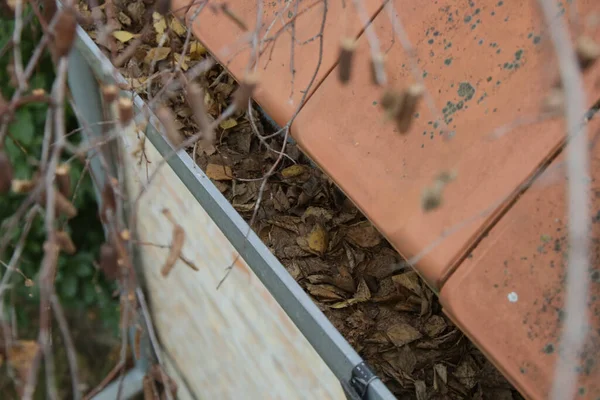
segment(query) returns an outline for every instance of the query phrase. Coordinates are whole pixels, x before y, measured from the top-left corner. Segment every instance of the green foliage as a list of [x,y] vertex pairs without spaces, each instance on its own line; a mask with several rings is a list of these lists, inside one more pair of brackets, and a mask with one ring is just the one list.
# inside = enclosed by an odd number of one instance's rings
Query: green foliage
[[[71,180],[76,190],[74,203],[78,210],[78,216],[67,222],[65,228],[71,235],[78,252],[74,256],[60,255],[56,278],[56,288],[63,304],[68,308],[83,308],[96,310],[108,329],[118,330],[118,302],[111,297],[116,285],[106,281],[93,265],[105,236],[99,220],[95,194],[89,172],[84,174],[84,165],[74,160],[71,164]],[[10,136],[6,139],[5,147],[13,165],[16,179],[30,179],[35,171],[35,162],[41,156],[44,127],[48,105],[37,103],[19,107],[9,127]],[[25,245],[23,255],[18,267],[22,274],[13,274],[14,293],[19,327],[23,329],[35,328],[32,318],[36,315],[39,298],[37,279],[43,254],[42,246],[45,239],[43,216],[39,215],[35,219]],[[31,89],[44,88],[49,94],[54,78],[54,69],[50,58],[47,52],[38,65],[29,83]],[[22,50],[24,62],[28,60],[41,36],[41,30],[37,22],[25,24],[22,37]],[[7,84],[10,80],[9,66],[11,62],[10,51],[0,58],[0,77],[2,96],[9,100],[14,92],[13,86]],[[25,197],[11,193],[0,197],[0,221],[4,221],[16,211]],[[0,19],[0,50],[11,39],[14,22]],[[24,227],[20,220],[17,228],[11,233],[12,239],[7,254],[0,254],[0,260],[7,262]],[[67,103],[67,133],[77,127],[74,115]],[[73,143],[79,140],[79,135],[70,135],[69,140]],[[35,285],[26,285],[26,279],[31,279]]]

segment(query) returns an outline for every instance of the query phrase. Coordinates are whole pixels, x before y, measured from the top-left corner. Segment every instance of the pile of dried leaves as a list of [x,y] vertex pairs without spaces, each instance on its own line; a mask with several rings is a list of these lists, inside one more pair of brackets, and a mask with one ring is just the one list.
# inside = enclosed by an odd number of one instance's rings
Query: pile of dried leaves
[[[375,370],[393,392],[401,398],[434,399],[480,398],[501,399],[521,398],[502,376],[443,314],[436,298],[415,272],[399,269],[401,258],[327,176],[313,166],[294,145],[290,144],[278,172],[269,179],[264,192],[254,230],[343,335]],[[246,220],[250,219],[259,195],[262,178],[279,155],[260,142],[252,130],[246,113],[240,112],[221,123],[215,147],[189,149],[198,164],[234,207]],[[150,93],[145,92],[147,79],[158,75],[179,61],[186,30],[180,22],[168,16],[168,20],[153,12],[149,1],[115,1],[118,23],[112,35],[117,39],[117,52],[122,52],[128,41],[141,37],[142,43],[120,69],[142,97],[151,98],[161,89],[161,79],[154,79]],[[210,115],[215,119],[231,101],[236,84],[221,66],[217,65],[197,81],[205,91],[205,104]],[[192,112],[182,95],[171,96],[168,105],[175,111],[179,128],[188,136],[195,132]],[[203,57],[209,57],[201,44],[194,40],[183,62],[184,70]],[[264,121],[256,121],[261,134],[274,133],[273,127]],[[168,41],[158,48],[159,36],[172,26]],[[272,150],[281,148],[281,137],[266,141]],[[86,3],[81,3],[82,14],[93,15]],[[104,16],[103,7],[93,12]],[[92,37],[97,37],[92,27],[88,27]]]

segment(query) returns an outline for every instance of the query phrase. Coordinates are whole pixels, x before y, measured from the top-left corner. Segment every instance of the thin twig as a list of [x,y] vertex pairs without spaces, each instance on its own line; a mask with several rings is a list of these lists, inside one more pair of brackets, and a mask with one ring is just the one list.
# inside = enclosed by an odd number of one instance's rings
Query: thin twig
[[[574,397],[577,380],[577,368],[587,333],[587,323],[586,308],[588,291],[590,222],[589,213],[589,161],[586,126],[584,125],[578,133],[569,129],[567,133],[570,140],[566,147],[568,215],[568,246],[565,308],[566,312],[556,365],[551,394],[552,399],[560,400]],[[583,83],[574,48],[570,41],[570,37],[563,19],[554,20],[557,10],[556,4],[549,0],[538,0],[555,49],[565,97],[565,117],[568,128],[575,126],[586,109]]]

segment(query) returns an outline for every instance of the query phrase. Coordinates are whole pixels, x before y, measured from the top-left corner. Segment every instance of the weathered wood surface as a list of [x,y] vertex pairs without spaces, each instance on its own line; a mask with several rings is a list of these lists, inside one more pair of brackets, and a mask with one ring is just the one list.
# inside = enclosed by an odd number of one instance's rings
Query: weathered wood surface
[[[218,292],[216,287],[226,268],[235,259],[237,252],[205,211],[169,166],[165,164],[150,186],[138,207],[137,229],[140,241],[164,245],[170,243],[172,226],[161,211],[166,207],[185,231],[186,239],[183,252],[200,270],[195,272],[180,261],[166,278],[161,275],[160,270],[167,255],[167,249],[151,246],[142,246],[140,252],[155,326],[164,349],[183,376],[194,396],[203,399],[228,399],[233,398],[256,399],[341,399],[345,397],[338,380],[241,257],[230,275]],[[127,128],[123,133],[125,160],[125,172],[129,197],[134,199],[162,158],[150,141],[145,140],[145,153],[147,160],[139,163],[139,156],[133,155],[143,134]]]

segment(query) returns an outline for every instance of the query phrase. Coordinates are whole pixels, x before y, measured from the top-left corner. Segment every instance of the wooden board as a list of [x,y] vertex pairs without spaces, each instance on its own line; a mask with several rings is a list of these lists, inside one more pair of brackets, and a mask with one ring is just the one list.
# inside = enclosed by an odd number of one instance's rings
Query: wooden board
[[[164,165],[138,206],[138,225],[139,241],[163,245],[171,242],[171,225],[161,211],[166,207],[186,232],[186,241],[183,252],[201,271],[195,272],[180,261],[166,278],[161,275],[160,270],[167,254],[167,249],[151,246],[141,246],[141,257],[155,325],[162,344],[194,394],[200,398],[227,399],[231,398],[282,399],[316,398],[323,399],[343,399],[344,395],[338,380],[241,257],[223,287],[217,291],[216,287],[226,268],[235,258],[237,253],[231,244],[169,166]],[[138,158],[132,154],[138,146],[143,133],[128,129],[123,132],[125,154],[125,175],[130,199],[135,197],[162,158],[150,141],[145,142],[145,153],[149,162],[138,163]]]

